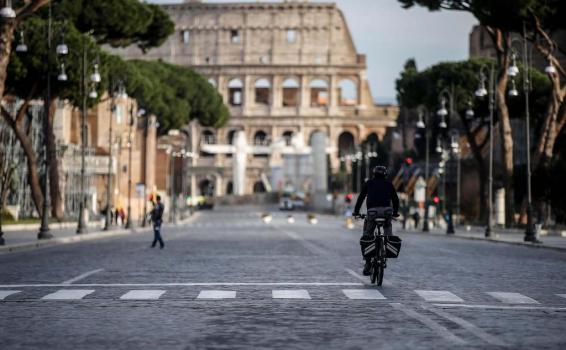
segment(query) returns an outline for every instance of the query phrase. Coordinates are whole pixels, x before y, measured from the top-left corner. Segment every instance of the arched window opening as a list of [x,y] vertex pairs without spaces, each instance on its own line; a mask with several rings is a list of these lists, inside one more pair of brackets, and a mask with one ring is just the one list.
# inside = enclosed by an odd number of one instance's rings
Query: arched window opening
[[310,89],[311,105],[313,107],[319,107],[328,106],[329,102],[329,96],[328,83],[324,80],[318,79],[312,81],[310,85]]
[[254,183],[253,190],[254,193],[265,193],[266,191],[265,185],[264,185],[262,181],[258,181]]
[[256,81],[255,86],[255,103],[259,105],[268,105],[270,104],[270,100],[271,84],[268,79],[260,79]]
[[226,194],[228,195],[232,195],[233,193],[233,184],[230,180],[230,183],[229,181],[226,187]]
[[357,87],[355,81],[348,79],[346,80],[342,80],[339,84],[339,89],[338,93],[340,106],[357,106],[358,96]]
[[293,131],[285,131],[282,136],[285,142],[286,146],[291,146],[292,143]]
[[215,79],[213,78],[209,78],[208,80],[209,84],[213,86],[215,88],[217,88],[217,83]]
[[202,132],[201,141],[204,144],[208,144],[210,145],[215,144],[215,136],[213,132],[209,130],[205,130]]
[[282,86],[283,100],[283,107],[297,107],[299,103],[299,89],[300,85],[296,79],[289,78],[284,81]]
[[231,80],[228,85],[229,99],[229,104],[232,106],[240,106],[242,105],[243,97],[243,86],[244,86],[241,80],[242,79],[237,78]]
[[208,197],[212,197],[214,194],[214,187],[211,181],[207,179],[203,179],[205,180],[200,181],[199,186],[200,195],[203,196]]
[[263,131],[259,130],[261,131],[257,131],[254,136],[254,145],[257,146],[268,146],[269,144],[269,142],[267,134]]
[[339,156],[342,157],[353,154],[355,150],[355,146],[354,137],[350,132],[344,132],[339,136],[338,143]]

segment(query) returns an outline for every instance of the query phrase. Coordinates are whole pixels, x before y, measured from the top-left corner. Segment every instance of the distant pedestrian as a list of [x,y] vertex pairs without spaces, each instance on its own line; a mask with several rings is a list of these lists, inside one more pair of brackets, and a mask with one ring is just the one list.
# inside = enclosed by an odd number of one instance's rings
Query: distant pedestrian
[[419,228],[420,216],[419,212],[416,210],[413,214],[412,216],[414,221],[414,225],[415,229],[417,229]]
[[151,246],[153,249],[156,245],[158,241],[162,250],[164,247],[164,243],[161,234],[161,230],[162,218],[164,210],[164,206],[161,202],[161,198],[158,194],[156,197],[156,203],[154,203],[154,207],[150,213],[150,217],[153,224],[154,232],[154,238],[153,242]]

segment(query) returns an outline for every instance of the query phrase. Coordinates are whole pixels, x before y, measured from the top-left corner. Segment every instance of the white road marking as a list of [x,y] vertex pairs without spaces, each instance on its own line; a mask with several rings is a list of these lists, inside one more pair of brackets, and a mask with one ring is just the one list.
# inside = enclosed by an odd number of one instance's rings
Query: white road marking
[[66,290],[60,290],[56,292],[46,295],[40,299],[47,300],[76,300],[81,299],[90,294],[94,292],[94,290],[89,290],[70,289]]
[[441,291],[421,290],[415,290],[415,292],[427,302],[463,302],[463,299],[452,293],[448,291]]
[[[101,283],[81,284],[73,284],[72,287],[180,287],[203,286],[274,286],[317,286],[321,287],[330,286],[363,286],[363,283],[349,282],[278,282],[236,282],[232,283],[212,282],[202,282],[197,283],[111,283],[105,284]],[[0,288],[30,288],[53,287],[67,287],[68,284],[22,284],[0,285]]]
[[0,300],[4,300],[7,297],[14,294],[19,293],[20,293],[20,291],[12,290],[0,290]]
[[90,271],[89,271],[61,283],[65,285],[74,283],[80,280],[90,276],[94,274],[98,273],[104,270],[105,269],[98,269]]
[[431,304],[443,308],[459,308],[474,309],[497,310],[532,310],[555,311],[566,311],[566,307],[555,307],[533,306],[523,306],[501,305],[482,305],[476,304],[478,305],[462,304]]
[[236,298],[236,291],[229,291],[209,290],[202,290],[197,297],[197,299],[232,299]]
[[289,237],[299,242],[308,250],[312,253],[318,255],[324,256],[328,256],[329,254],[327,251],[314,244],[307,241],[303,237],[292,231],[287,230],[277,226],[271,226],[273,227],[278,231],[279,231],[285,234]]
[[356,300],[381,300],[386,299],[379,291],[372,289],[344,289],[343,292],[349,299]]
[[497,292],[488,292],[487,294],[495,298],[504,303],[511,304],[538,304],[538,301],[526,296],[519,293]]
[[275,299],[311,299],[311,298],[308,291],[306,290],[273,290],[272,293],[272,298]]
[[484,331],[470,322],[447,312],[430,307],[424,305],[424,308],[444,318],[457,324],[479,338],[492,345],[501,346],[507,346],[507,344],[498,338]]
[[[363,283],[367,285],[371,285],[369,278],[369,276],[367,277],[362,276],[354,271],[348,268],[346,268],[345,271],[349,273],[349,274],[363,282]],[[393,285],[393,283],[389,281],[390,280],[384,278],[382,285],[388,287],[392,287]]]
[[390,305],[394,308],[404,313],[408,316],[417,320],[442,337],[447,340],[460,345],[466,344],[466,341],[456,335],[452,333],[445,327],[441,325],[427,316],[419,313],[413,310],[406,307],[400,303],[391,303]]
[[162,290],[131,290],[120,297],[120,299],[125,300],[155,300],[160,298],[166,291]]
[[566,294],[555,294],[558,296],[564,298],[566,298]]

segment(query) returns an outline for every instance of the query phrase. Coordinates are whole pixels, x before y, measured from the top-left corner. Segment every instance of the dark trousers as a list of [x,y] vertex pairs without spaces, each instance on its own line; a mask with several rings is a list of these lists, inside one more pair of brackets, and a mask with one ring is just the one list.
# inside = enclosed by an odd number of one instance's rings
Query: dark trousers
[[161,248],[163,248],[164,244],[163,240],[161,236],[161,220],[157,220],[159,221],[154,222],[154,240],[152,244],[152,248],[153,246],[154,248],[158,241],[159,243]]

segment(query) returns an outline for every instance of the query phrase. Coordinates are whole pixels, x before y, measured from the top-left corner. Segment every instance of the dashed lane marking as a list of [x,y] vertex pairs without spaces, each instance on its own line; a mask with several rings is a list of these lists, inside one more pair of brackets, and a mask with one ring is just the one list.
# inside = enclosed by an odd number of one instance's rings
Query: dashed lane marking
[[65,285],[67,284],[71,284],[83,279],[92,275],[100,272],[104,270],[105,269],[94,269],[96,270],[89,271],[87,272],[65,281],[61,283]]
[[275,299],[311,299],[309,292],[306,290],[273,290],[272,293],[272,298]]
[[4,300],[7,297],[14,294],[20,293],[20,291],[14,290],[0,290],[0,300]]
[[421,290],[415,290],[415,292],[427,302],[463,302],[464,300],[452,293],[448,291],[441,291]]
[[525,306],[503,305],[492,305],[470,304],[431,304],[438,307],[447,309],[456,308],[473,309],[496,310],[531,310],[554,311],[566,311],[566,307],[538,306]]
[[94,292],[95,290],[70,289],[66,290],[60,290],[42,297],[41,299],[46,300],[77,300],[81,299],[90,294]]
[[473,334],[477,337],[492,345],[501,346],[506,346],[507,344],[498,338],[484,331],[470,322],[461,318],[444,311],[431,307],[425,305],[424,308],[460,326],[466,330]]
[[426,326],[440,336],[445,339],[453,343],[462,345],[467,344],[465,340],[452,333],[448,329],[427,316],[419,313],[412,309],[406,307],[400,303],[391,303],[390,305],[395,309],[401,311],[410,317],[417,320]]
[[566,294],[555,294],[558,296],[564,298],[566,298]]
[[382,300],[386,299],[386,297],[382,295],[379,291],[372,289],[345,289],[341,291],[346,295],[347,299],[358,300]]
[[495,298],[504,303],[509,304],[537,304],[539,302],[527,296],[523,295],[519,293],[499,292],[488,292],[487,294]]
[[166,291],[164,290],[131,290],[120,297],[120,299],[125,300],[155,300],[160,298]]
[[230,291],[208,290],[203,290],[205,291],[201,291],[197,297],[197,299],[235,299],[236,297],[236,291]]
[[[196,282],[194,283],[112,283],[104,284],[100,283],[80,284],[73,284],[72,287],[185,287],[204,286],[254,286],[258,287],[267,286],[310,286],[314,287],[349,286],[363,286],[363,283],[355,282],[225,282]],[[0,288],[30,288],[53,287],[68,287],[68,284],[22,284],[0,285]]]

